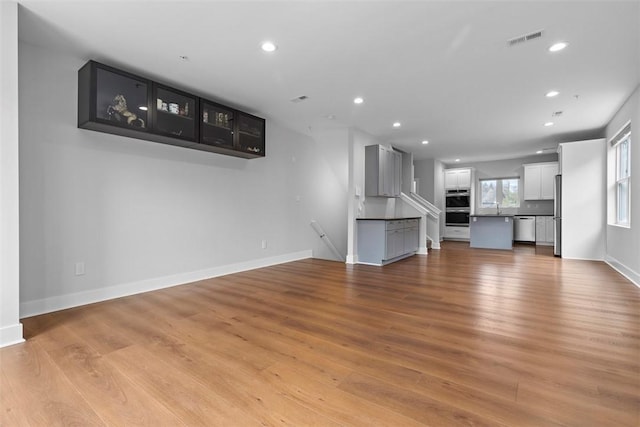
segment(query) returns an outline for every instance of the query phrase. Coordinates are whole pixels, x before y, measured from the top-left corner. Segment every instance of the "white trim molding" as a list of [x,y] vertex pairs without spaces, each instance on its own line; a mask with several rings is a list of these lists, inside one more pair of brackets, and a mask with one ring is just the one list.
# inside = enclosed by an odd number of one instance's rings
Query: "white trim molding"
[[23,318],[99,302],[185,284],[216,277],[304,259],[312,258],[312,250],[304,250],[302,251],[237,263],[191,272],[133,282],[97,289],[24,302],[20,303],[20,317]]
[[636,286],[640,288],[640,273],[637,272],[627,267],[611,256],[607,255],[604,261],[615,270],[617,271],[630,281]]
[[17,324],[0,328],[0,348],[24,342],[23,333],[23,327],[21,323],[17,323]]

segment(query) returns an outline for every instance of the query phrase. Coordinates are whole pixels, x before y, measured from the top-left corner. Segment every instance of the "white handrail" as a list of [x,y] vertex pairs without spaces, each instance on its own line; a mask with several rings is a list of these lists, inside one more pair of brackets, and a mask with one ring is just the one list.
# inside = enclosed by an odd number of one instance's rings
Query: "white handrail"
[[418,211],[424,215],[425,227],[425,234],[427,239],[431,241],[432,245],[432,249],[440,249],[440,218],[441,210],[415,193],[408,195],[404,193],[401,193],[401,199]]
[[409,196],[421,204],[429,211],[430,215],[434,216],[439,216],[442,211],[430,202],[425,199],[417,193],[411,192]]
[[310,224],[312,228],[316,231],[321,239],[326,243],[329,248],[338,259],[342,261],[346,261],[346,257],[340,253],[340,251],[336,248],[327,235],[318,222],[313,219]]

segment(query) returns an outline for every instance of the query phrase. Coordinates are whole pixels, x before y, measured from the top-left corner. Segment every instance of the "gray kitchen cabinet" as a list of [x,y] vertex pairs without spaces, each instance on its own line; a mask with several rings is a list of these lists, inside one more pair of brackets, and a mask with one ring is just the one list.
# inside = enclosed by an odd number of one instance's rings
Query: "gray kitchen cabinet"
[[543,245],[552,246],[554,243],[554,221],[553,216],[536,216],[536,245]]
[[402,160],[402,155],[391,148],[380,145],[365,146],[365,196],[390,197],[399,197],[401,192]]
[[418,250],[419,242],[419,218],[397,218],[393,219],[379,218],[361,218],[357,220],[358,246],[358,264],[384,265],[412,255]]

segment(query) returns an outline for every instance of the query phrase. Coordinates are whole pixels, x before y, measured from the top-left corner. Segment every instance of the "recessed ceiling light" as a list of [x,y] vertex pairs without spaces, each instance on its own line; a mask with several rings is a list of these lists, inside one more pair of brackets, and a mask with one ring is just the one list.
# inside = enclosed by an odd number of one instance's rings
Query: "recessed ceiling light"
[[393,127],[397,128],[401,126],[401,123],[399,122],[394,122],[393,125]]
[[560,51],[567,47],[568,45],[568,43],[564,42],[558,42],[549,47],[548,51],[549,50],[551,52],[555,52]]
[[147,111],[148,110],[147,106],[139,106],[139,108],[138,106],[139,110],[143,111]]
[[424,145],[428,144],[430,142],[427,140],[423,140],[422,143]]
[[548,97],[554,97],[558,95],[560,93],[557,91],[554,90],[547,92],[545,96]]
[[460,162],[460,159],[458,158],[454,160],[456,161],[454,162]]
[[536,151],[536,154],[542,154],[543,152],[543,150],[540,150]]
[[548,127],[552,126],[555,124],[552,122],[547,122],[543,124],[545,125],[543,126]]
[[354,98],[353,102],[356,104],[362,104],[364,101],[365,100],[361,97],[358,97]]
[[266,41],[262,43],[261,47],[263,51],[268,52],[272,52],[276,50],[277,48],[277,47],[274,43],[269,41]]

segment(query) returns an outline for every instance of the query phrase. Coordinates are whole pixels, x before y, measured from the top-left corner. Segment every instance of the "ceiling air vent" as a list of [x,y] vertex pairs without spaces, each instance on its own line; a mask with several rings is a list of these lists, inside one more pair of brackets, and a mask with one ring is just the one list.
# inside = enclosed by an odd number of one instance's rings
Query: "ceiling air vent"
[[303,101],[309,98],[307,97],[309,96],[304,95],[297,97],[290,100],[290,101],[294,103],[298,103]]
[[534,32],[517,37],[511,39],[507,41],[508,46],[513,46],[519,44],[536,39],[542,37],[543,32],[544,31],[541,30]]

